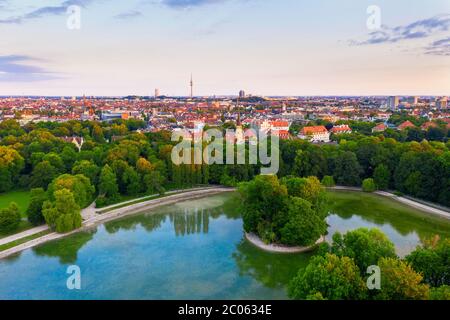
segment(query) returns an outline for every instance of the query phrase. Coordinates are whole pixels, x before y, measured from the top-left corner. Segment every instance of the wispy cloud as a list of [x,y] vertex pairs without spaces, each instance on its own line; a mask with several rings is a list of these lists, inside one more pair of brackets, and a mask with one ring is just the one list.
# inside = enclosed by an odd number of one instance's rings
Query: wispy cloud
[[36,19],[48,16],[55,15],[61,15],[66,13],[68,7],[73,5],[77,5],[81,7],[85,7],[90,4],[96,0],[65,0],[60,3],[60,5],[52,6],[46,6],[38,8],[28,13],[3,19],[0,19],[0,24],[19,24],[32,19]]
[[425,48],[425,54],[431,55],[450,56],[450,37],[447,37],[447,38],[435,41]]
[[31,65],[29,63],[37,62],[41,60],[29,56],[21,55],[8,55],[4,56],[0,56],[0,82],[4,81],[13,82],[27,82],[40,81],[54,79],[58,78],[56,74],[48,71],[40,67]]
[[448,31],[450,28],[450,14],[443,14],[436,16],[430,18],[416,21],[407,25],[394,27],[382,26],[381,30],[374,31],[368,34],[368,38],[363,40],[350,40],[349,45],[369,45],[385,43],[394,43],[414,39],[421,39],[429,37],[437,33]]
[[113,17],[117,19],[126,20],[131,19],[143,16],[142,12],[136,10],[132,10],[122,13],[119,14],[115,16]]

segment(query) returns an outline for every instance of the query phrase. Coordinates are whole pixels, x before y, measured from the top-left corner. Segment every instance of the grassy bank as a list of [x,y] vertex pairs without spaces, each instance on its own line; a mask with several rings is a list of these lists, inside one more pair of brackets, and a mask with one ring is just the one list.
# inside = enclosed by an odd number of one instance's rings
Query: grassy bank
[[3,245],[0,245],[0,252],[7,250],[27,242],[38,238],[48,234],[52,232],[51,230],[47,230],[42,232],[31,235],[27,237],[22,238],[12,242],[7,243]]
[[21,213],[23,217],[26,217],[26,211],[30,202],[30,192],[28,191],[11,191],[11,192],[0,194],[0,208],[4,208],[8,207],[11,202],[15,202],[18,206]]

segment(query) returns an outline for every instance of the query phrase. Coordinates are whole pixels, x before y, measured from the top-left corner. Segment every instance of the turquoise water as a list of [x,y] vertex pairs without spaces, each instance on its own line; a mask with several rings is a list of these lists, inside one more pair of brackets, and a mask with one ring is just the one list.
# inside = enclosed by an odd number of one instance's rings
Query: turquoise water
[[[254,247],[243,239],[242,221],[237,210],[237,203],[229,193],[199,200],[189,201],[161,208],[155,211],[111,222],[98,227],[90,232],[85,232],[29,250],[8,259],[0,261],[0,299],[286,299],[286,285],[299,269],[306,265],[311,255],[307,254],[286,255],[266,253]],[[387,221],[376,223],[365,217],[355,215],[343,217],[332,214],[329,218],[330,236],[336,231],[344,231],[361,227],[378,227],[385,231],[397,247],[399,254],[406,254],[421,242],[412,225],[408,234],[399,232]],[[66,272],[69,265],[78,265],[81,271],[81,290],[67,290],[66,281],[69,276]]]

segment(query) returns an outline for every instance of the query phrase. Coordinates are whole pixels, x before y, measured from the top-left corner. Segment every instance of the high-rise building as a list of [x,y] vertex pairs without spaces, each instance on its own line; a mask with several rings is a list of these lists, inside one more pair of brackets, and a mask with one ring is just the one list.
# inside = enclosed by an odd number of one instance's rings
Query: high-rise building
[[155,89],[155,98],[158,98],[160,95],[160,90],[159,89]]
[[241,90],[239,93],[239,98],[241,98],[241,99],[246,97],[246,94],[244,90]]
[[193,98],[194,94],[194,86],[193,77],[191,73],[190,88],[190,97]]
[[399,97],[397,96],[391,96],[390,98],[389,96],[388,103],[388,107],[393,110],[397,109],[397,107],[398,107],[400,103],[399,102]]
[[442,97],[444,98],[439,99],[436,101],[436,105],[437,109],[441,110],[443,109],[447,109],[448,103],[448,98],[446,97]]
[[419,97],[417,96],[413,96],[409,98],[408,101],[409,103],[413,105],[417,105],[419,101]]

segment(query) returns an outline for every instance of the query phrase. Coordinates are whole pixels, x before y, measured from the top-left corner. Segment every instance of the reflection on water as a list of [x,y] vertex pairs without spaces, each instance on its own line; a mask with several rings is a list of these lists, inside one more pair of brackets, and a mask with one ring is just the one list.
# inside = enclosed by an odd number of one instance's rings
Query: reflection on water
[[239,269],[240,275],[250,276],[270,288],[277,289],[283,289],[288,282],[295,276],[300,268],[306,267],[310,258],[313,254],[312,253],[291,255],[285,254],[275,254],[263,251],[259,251],[255,255],[255,249],[253,245],[247,241],[243,240],[238,244],[236,252],[233,253],[233,257]]
[[[238,201],[232,194],[224,194],[203,199],[184,202],[107,223],[89,232],[82,232],[58,241],[50,242],[9,259],[0,261],[0,299],[282,299],[286,298],[286,285],[299,270],[307,265],[312,254],[273,254],[259,250],[244,239]],[[449,236],[450,228],[448,224],[428,220],[421,216],[372,212],[356,213],[340,212],[330,215],[328,241],[337,230],[342,233],[361,227],[378,227],[394,242],[400,255],[405,255],[415,248],[423,238],[432,236],[437,233],[444,237]],[[82,291],[70,291],[66,289],[67,266],[73,264],[80,266],[82,273]]]

